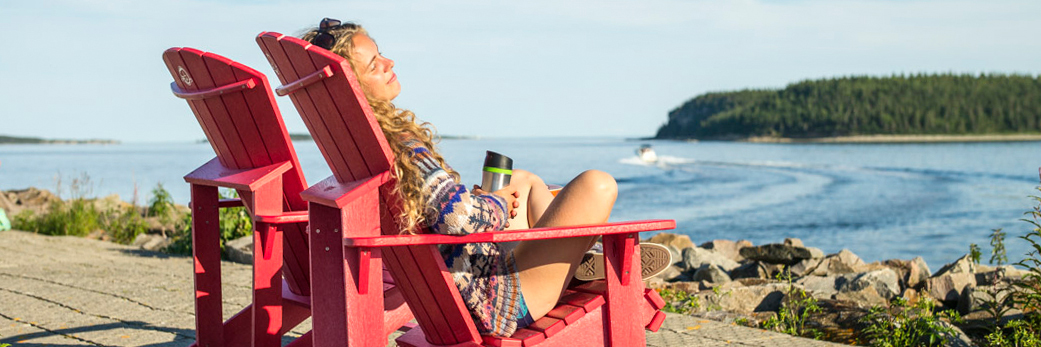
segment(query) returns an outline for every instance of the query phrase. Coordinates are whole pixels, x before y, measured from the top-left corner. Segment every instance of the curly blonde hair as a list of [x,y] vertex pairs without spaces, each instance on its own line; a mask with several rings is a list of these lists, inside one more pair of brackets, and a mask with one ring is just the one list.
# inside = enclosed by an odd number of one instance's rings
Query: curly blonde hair
[[[442,155],[435,150],[435,137],[432,125],[426,122],[417,122],[415,114],[409,110],[398,108],[388,100],[379,100],[372,97],[370,92],[363,84],[362,89],[379,125],[395,156],[392,175],[398,181],[391,193],[400,196],[401,208],[397,218],[402,233],[415,233],[418,228],[426,226],[429,222],[425,216],[432,214],[433,206],[429,206],[426,202],[430,198],[424,188],[423,179],[418,167],[412,160],[412,149],[405,143],[410,139],[417,140],[429,149],[434,159],[443,166],[454,179],[459,180],[459,174],[446,165]],[[357,77],[360,73],[359,66],[351,57],[354,52],[353,38],[357,35],[369,35],[360,25],[352,23],[344,23],[324,30],[336,39],[330,51],[347,59]],[[301,39],[312,43],[319,32],[319,28],[313,28],[301,35]]]

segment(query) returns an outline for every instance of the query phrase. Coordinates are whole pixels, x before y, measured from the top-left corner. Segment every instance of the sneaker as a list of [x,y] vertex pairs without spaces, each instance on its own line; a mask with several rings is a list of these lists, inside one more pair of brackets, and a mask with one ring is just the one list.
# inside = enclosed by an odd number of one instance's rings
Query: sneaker
[[[655,276],[665,271],[673,262],[671,253],[667,247],[661,244],[649,243],[640,243],[641,263],[641,277],[645,280]],[[583,281],[588,281],[601,280],[605,278],[605,272],[604,257],[602,252],[590,252],[586,254],[575,273],[574,278]]]

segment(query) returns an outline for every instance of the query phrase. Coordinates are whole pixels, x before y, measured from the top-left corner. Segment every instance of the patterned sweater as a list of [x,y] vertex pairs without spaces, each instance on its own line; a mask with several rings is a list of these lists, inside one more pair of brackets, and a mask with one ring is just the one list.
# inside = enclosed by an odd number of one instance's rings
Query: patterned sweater
[[[510,336],[516,329],[517,320],[528,313],[520,292],[519,276],[511,253],[500,249],[498,245],[491,243],[472,243],[468,244],[441,246],[440,251],[465,303],[481,333],[499,336]],[[412,161],[419,167],[424,181],[424,188],[429,198],[426,218],[431,231],[441,234],[462,235],[503,229],[506,221],[505,199],[495,194],[474,195],[456,181],[431,155],[430,151],[418,141],[410,140],[406,142],[413,151]]]

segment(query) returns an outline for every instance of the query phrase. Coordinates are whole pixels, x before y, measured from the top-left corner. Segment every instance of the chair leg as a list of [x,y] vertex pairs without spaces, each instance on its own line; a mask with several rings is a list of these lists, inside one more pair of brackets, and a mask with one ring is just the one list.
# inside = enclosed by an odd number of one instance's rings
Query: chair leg
[[194,268],[197,345],[201,347],[224,347],[220,260],[218,193],[216,187],[193,185],[191,187],[192,215],[192,236]]
[[644,291],[644,286],[640,274],[640,256],[638,244],[639,240],[636,233],[603,236],[605,259],[607,291],[605,298],[607,302],[605,328],[606,338],[610,346],[646,346],[644,326],[638,324],[632,324],[632,315],[640,312]]
[[281,347],[281,333],[283,322],[282,275],[282,233],[272,225],[264,223],[257,223],[254,234],[254,255],[253,321],[253,347]]
[[374,190],[371,194],[366,194],[341,210],[314,203],[309,203],[311,276],[313,331],[313,346],[381,346],[386,344],[386,335],[384,334],[382,264],[378,251],[372,251],[371,260],[363,264],[359,262],[358,248],[344,252],[343,236],[346,232],[359,237],[361,233],[379,234],[378,196]]

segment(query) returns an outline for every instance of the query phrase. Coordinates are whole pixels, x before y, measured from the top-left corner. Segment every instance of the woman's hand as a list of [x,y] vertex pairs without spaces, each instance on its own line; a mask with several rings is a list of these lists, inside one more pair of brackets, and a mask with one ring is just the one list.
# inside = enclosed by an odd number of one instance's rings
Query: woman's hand
[[[519,193],[515,187],[508,186],[491,193],[501,197],[506,201],[506,205],[508,218],[505,224],[505,227],[509,228],[509,219],[516,217],[517,213],[515,209],[520,206],[520,202],[518,201]],[[471,192],[476,195],[487,195],[488,193],[475,184]]]

